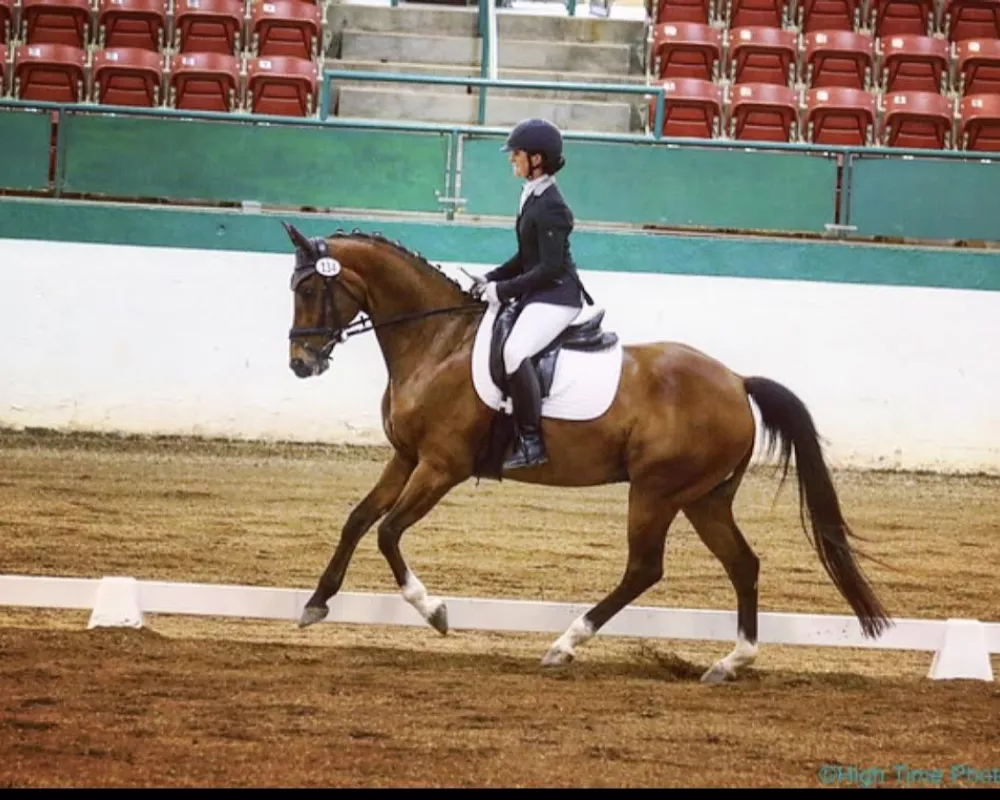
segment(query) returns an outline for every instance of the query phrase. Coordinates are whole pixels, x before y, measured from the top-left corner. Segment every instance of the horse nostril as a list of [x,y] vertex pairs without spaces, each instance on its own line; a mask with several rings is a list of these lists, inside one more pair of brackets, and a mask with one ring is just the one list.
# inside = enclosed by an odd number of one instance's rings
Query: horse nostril
[[299,377],[307,377],[310,371],[304,362],[301,358],[292,358],[289,364],[291,370]]

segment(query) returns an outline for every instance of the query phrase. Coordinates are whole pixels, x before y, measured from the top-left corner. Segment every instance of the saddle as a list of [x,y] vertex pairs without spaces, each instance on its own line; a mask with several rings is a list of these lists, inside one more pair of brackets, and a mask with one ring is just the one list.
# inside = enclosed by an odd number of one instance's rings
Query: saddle
[[[590,352],[600,352],[615,346],[618,341],[618,334],[601,330],[604,313],[603,309],[588,321],[567,327],[551,344],[530,359],[530,363],[538,376],[542,399],[550,395],[559,354],[563,349]],[[473,473],[477,478],[502,479],[503,464],[516,443],[516,431],[513,415],[498,412],[493,418],[488,435],[476,457]],[[510,395],[503,360],[503,347],[523,307],[519,302],[502,308],[495,318],[490,340],[489,367],[491,378],[506,399]]]
[[[550,392],[556,365],[560,351],[564,349],[591,352],[599,352],[614,346],[618,341],[618,334],[600,330],[605,311],[601,311],[585,322],[569,326],[548,346],[530,359],[538,377],[542,399],[547,398]],[[509,392],[503,358],[503,347],[523,307],[519,302],[502,308],[496,316],[492,331],[489,362],[491,378],[506,398]]]

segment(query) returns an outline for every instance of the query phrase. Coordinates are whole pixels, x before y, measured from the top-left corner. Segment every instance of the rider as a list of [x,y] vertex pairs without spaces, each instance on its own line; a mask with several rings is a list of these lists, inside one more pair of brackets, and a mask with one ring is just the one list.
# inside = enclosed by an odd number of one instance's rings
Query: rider
[[521,310],[505,344],[503,355],[519,438],[519,449],[504,464],[505,470],[544,464],[548,461],[541,435],[541,389],[529,359],[550,344],[580,313],[584,301],[593,302],[582,285],[570,252],[569,239],[574,219],[555,182],[554,175],[564,166],[562,133],[547,119],[525,119],[513,128],[501,150],[509,153],[515,176],[524,179],[516,225],[518,251],[501,266],[476,279],[473,293],[496,304],[514,300],[521,303]]

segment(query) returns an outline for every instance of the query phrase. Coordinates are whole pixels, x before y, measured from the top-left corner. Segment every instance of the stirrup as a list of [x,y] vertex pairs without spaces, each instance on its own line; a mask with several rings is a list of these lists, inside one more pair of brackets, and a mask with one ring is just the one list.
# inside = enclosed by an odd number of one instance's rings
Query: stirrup
[[509,470],[543,465],[548,462],[546,450],[539,435],[527,440],[519,438],[517,448],[510,458],[504,462],[504,469]]

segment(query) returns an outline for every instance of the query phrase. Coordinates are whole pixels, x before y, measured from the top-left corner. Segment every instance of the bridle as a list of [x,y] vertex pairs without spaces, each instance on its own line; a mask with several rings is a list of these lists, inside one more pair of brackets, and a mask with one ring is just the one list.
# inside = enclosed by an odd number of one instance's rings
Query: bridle
[[[296,341],[320,362],[328,360],[335,346],[346,341],[353,336],[393,325],[446,313],[481,312],[485,304],[480,302],[440,308],[400,315],[378,323],[374,322],[368,314],[355,321],[344,323],[334,301],[335,291],[343,291],[359,308],[363,308],[363,302],[351,288],[339,279],[341,264],[329,254],[326,239],[321,237],[309,238],[311,253],[300,247],[296,251],[296,265],[291,280],[291,288],[294,293],[302,282],[314,275],[322,276],[323,308],[320,327],[304,328],[290,328],[289,341]],[[316,348],[305,338],[323,335],[327,340],[323,346]]]

